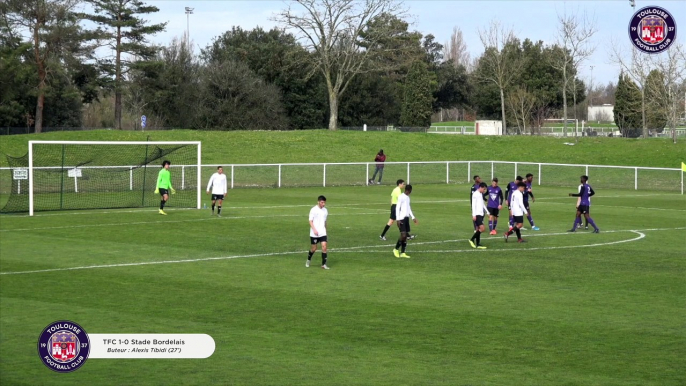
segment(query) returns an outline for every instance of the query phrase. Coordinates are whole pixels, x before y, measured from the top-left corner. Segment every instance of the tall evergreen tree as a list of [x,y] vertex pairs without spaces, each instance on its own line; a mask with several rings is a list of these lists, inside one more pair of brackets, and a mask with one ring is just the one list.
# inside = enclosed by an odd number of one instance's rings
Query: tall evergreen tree
[[667,124],[669,112],[669,99],[667,91],[665,87],[665,83],[663,74],[659,70],[655,69],[650,72],[646,78],[645,86],[646,114],[646,125],[649,130],[661,133]]
[[78,19],[74,9],[79,4],[79,0],[2,0],[0,4],[0,15],[5,27],[3,32],[11,33],[13,29],[17,31],[18,36],[26,37],[31,43],[32,56],[25,56],[25,64],[32,66],[36,75],[33,79],[35,90],[35,113],[32,118],[28,113],[26,119],[28,126],[32,120],[36,132],[41,132],[44,124],[44,113],[46,97],[50,87],[50,77],[64,71],[65,66],[78,61],[87,56],[92,50],[83,43],[90,38],[82,30],[78,23]]
[[425,127],[430,126],[431,121],[433,98],[433,92],[437,86],[435,74],[429,72],[427,64],[418,60],[412,66],[406,80],[403,107],[401,115],[401,125],[415,127]]
[[26,125],[26,117],[30,116],[31,104],[35,109],[35,95],[32,96],[32,91],[30,85],[35,84],[35,71],[26,62],[31,56],[31,43],[23,42],[20,38],[9,26],[3,25],[0,19],[0,126],[11,126],[20,127]]
[[147,60],[153,58],[156,53],[156,48],[148,43],[147,36],[163,31],[167,23],[151,24],[141,16],[160,11],[157,7],[148,5],[138,0],[86,0],[93,8],[93,14],[84,14],[80,16],[99,25],[98,31],[100,40],[104,41],[114,51],[114,58],[110,58],[103,61],[103,68],[109,75],[114,77],[115,103],[114,111],[116,128],[121,130],[122,108],[122,97],[124,86],[124,77],[134,61],[130,59],[134,57],[140,60]]
[[623,136],[635,138],[640,136],[642,132],[642,101],[641,92],[636,84],[625,74],[621,72],[619,79],[615,95],[614,120]]

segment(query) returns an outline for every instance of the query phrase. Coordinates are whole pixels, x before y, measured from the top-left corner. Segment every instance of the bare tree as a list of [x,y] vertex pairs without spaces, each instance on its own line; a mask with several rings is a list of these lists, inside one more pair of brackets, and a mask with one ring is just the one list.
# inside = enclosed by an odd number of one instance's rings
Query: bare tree
[[582,62],[592,55],[595,49],[591,40],[593,36],[597,31],[595,19],[584,12],[580,16],[575,14],[571,15],[563,14],[558,16],[559,23],[556,40],[556,44],[562,49],[554,62],[553,66],[562,73],[563,117],[563,135],[567,136],[567,91],[572,90],[574,98],[574,106],[576,106],[576,72]]
[[[381,28],[367,30],[368,24],[379,16],[387,14],[399,16],[406,12],[400,3],[394,0],[297,0],[296,4],[305,9],[303,13],[297,12],[289,5],[287,9],[280,12],[274,20],[295,31],[307,50],[315,55],[314,70],[321,72],[325,79],[328,91],[330,112],[329,129],[336,130],[337,125],[339,100],[354,77],[359,74],[371,70],[365,66],[372,58],[378,48],[377,43],[387,38],[392,32]],[[361,43],[363,32],[365,48]]]
[[487,29],[479,29],[479,36],[485,51],[478,61],[480,67],[479,71],[475,71],[476,76],[480,81],[494,84],[498,87],[500,92],[502,119],[503,134],[507,134],[505,102],[505,96],[504,91],[517,77],[521,71],[524,65],[524,61],[520,56],[508,51],[508,46],[517,43],[514,33],[511,29],[507,29],[501,26],[499,22],[493,20]]
[[472,63],[469,52],[467,50],[467,45],[460,27],[455,26],[449,41],[444,46],[445,51],[444,56],[445,60],[452,60],[455,67],[462,65],[470,72]]
[[[526,126],[532,119],[532,115],[537,102],[536,96],[534,95],[525,88],[518,87],[508,93],[507,100],[508,106],[518,125],[518,127],[521,121],[522,134],[526,132]],[[534,134],[533,127],[530,134]]]
[[623,45],[613,41],[609,44],[612,48],[611,57],[611,61],[620,66],[621,70],[629,76],[639,87],[641,94],[642,133],[644,138],[648,138],[648,131],[646,121],[646,109],[645,90],[646,80],[650,72],[653,68],[653,61],[648,54],[643,53],[632,47],[630,57],[627,59],[621,48]]
[[651,94],[661,96],[661,100],[655,102],[662,108],[658,109],[664,114],[667,119],[667,125],[671,129],[673,142],[676,143],[677,139],[676,134],[676,127],[679,119],[681,94],[677,92],[679,89],[679,85],[686,81],[686,51],[683,44],[673,44],[667,51],[660,54],[651,56],[652,63],[655,69],[659,70],[662,75],[664,81],[660,84],[653,82],[646,82],[646,87],[653,87],[658,89],[649,90],[645,90]]
[[75,7],[79,4],[79,0],[3,0],[0,4],[0,14],[9,27],[16,28],[22,36],[30,37],[33,53],[33,64],[37,70],[36,99],[36,108],[34,117],[27,117],[27,122],[34,124],[35,132],[41,133],[43,124],[43,114],[46,91],[49,85],[49,79],[54,70],[60,68],[69,57],[82,55],[87,50],[83,50],[81,44],[85,39],[79,27],[74,12]]
[[538,133],[540,134],[540,129],[545,121],[546,120],[553,116],[553,112],[549,105],[545,101],[541,99],[537,99],[533,107],[532,112],[532,123],[533,121],[532,130],[532,135],[535,133],[535,129],[538,129]]

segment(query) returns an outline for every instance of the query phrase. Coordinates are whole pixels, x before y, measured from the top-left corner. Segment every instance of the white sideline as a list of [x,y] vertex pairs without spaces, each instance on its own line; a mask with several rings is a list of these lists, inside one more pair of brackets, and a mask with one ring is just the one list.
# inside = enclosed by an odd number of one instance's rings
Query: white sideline
[[[591,208],[601,207],[606,208],[634,209],[649,210],[662,211],[666,211],[675,212],[673,211],[682,212],[686,212],[686,209],[663,208],[643,207],[622,206],[608,205],[601,205],[592,203]],[[571,202],[571,201],[567,203],[545,202],[545,204],[552,205],[564,205],[566,206],[572,204],[576,204],[576,201]]]
[[[88,224],[51,227],[29,228],[5,229],[0,229],[0,232],[31,231],[38,230],[46,230],[65,229],[99,227],[136,225],[159,224],[193,222],[216,220],[243,219],[262,218],[287,217],[305,217],[301,214],[293,214],[291,215],[271,215],[249,216],[236,216],[210,217],[198,219],[175,220],[167,221],[145,221],[137,222],[119,223],[97,224]],[[357,213],[335,213],[334,216],[342,216],[351,215],[355,216],[362,215],[376,215],[389,212],[386,210],[379,210],[375,212]],[[153,215],[160,217],[157,213]]]
[[[299,251],[252,254],[192,259],[141,262],[86,266],[48,269],[41,270],[0,272],[0,275],[10,275],[39,273],[106,268],[152,265],[163,264],[188,263],[205,261],[226,260],[242,258],[261,257],[298,254],[305,254],[305,250]],[[633,239],[585,245],[579,245],[554,247],[526,248],[515,249],[518,251],[556,249],[588,247],[610,245],[638,240],[644,238],[646,235],[640,232],[655,231],[684,230],[686,227],[681,227],[677,228],[657,228],[637,230],[617,230],[603,231],[603,233],[608,233],[631,232],[639,234],[639,237]],[[364,246],[340,248],[333,248],[329,251],[342,252],[358,249],[371,249],[380,248],[379,244],[371,246]],[[421,245],[465,241],[466,239],[459,240],[452,240],[425,242],[412,243],[412,245]],[[535,234],[538,236],[576,234],[574,233],[552,233],[550,234]],[[502,251],[507,251],[512,252],[512,249],[502,249]],[[461,252],[461,250],[456,250],[452,252]],[[443,253],[448,253],[451,251],[447,251]]]
[[[144,213],[148,211],[154,210],[154,208],[140,208],[138,209],[120,209],[100,211],[96,209],[92,210],[82,210],[77,212],[59,213],[52,213],[36,214],[32,217],[62,216],[71,215],[115,214],[124,213]],[[674,193],[668,192],[667,193],[651,194],[615,195],[598,195],[593,198],[612,198],[647,197],[673,195],[680,198],[682,195]],[[420,201],[422,200],[413,201],[413,204],[433,204],[450,203],[469,202],[469,200],[463,199],[454,199],[452,200],[432,200]],[[314,204],[298,204],[294,205],[286,205],[260,206],[259,209],[293,208],[302,207],[310,207]],[[387,201],[382,202],[356,203],[350,203],[339,207],[366,206],[388,205]],[[541,197],[536,200],[569,200],[568,196],[561,196],[559,197]],[[224,206],[224,208],[233,209],[253,209],[257,207],[253,206]],[[28,214],[8,214],[5,216],[25,217],[29,217]],[[173,210],[198,210],[195,208],[173,208]],[[463,185],[454,185],[458,187]],[[666,211],[671,209],[662,209]]]

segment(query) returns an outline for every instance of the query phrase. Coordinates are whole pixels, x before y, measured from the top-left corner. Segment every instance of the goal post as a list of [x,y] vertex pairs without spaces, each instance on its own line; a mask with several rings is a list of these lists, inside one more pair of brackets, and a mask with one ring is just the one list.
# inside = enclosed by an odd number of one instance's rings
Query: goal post
[[3,212],[27,212],[33,217],[35,211],[56,210],[152,207],[159,204],[159,198],[154,193],[158,173],[164,160],[171,161],[172,184],[178,192],[169,200],[169,206],[200,209],[202,196],[201,163],[202,149],[200,141],[29,141],[26,161],[15,159],[15,168],[28,168],[28,189],[22,194],[11,194]]

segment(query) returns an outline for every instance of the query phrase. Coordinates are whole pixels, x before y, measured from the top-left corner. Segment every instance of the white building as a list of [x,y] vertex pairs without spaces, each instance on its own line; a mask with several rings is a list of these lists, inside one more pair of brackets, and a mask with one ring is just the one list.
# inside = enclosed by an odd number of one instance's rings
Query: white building
[[475,129],[474,133],[477,135],[502,135],[502,121],[498,120],[476,120],[475,123]]
[[609,104],[605,104],[600,106],[588,106],[587,117],[587,121],[590,123],[597,122],[595,123],[606,122],[612,122],[614,119],[614,106]]

